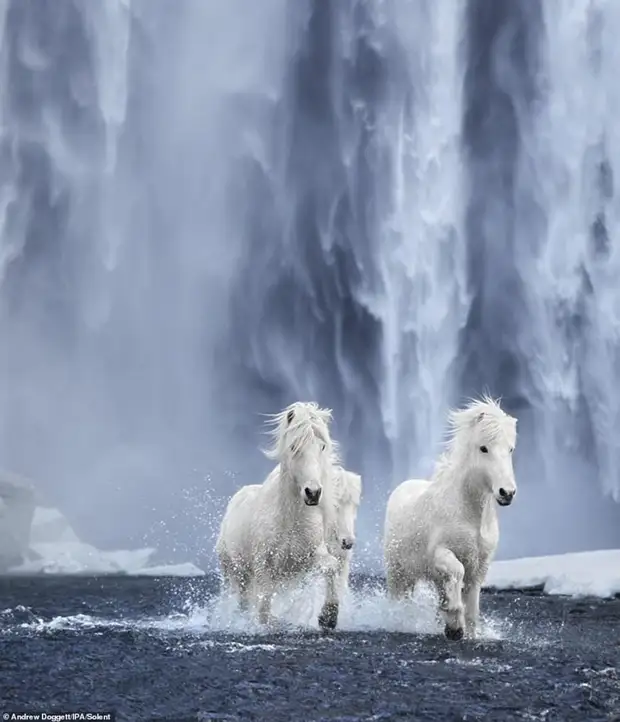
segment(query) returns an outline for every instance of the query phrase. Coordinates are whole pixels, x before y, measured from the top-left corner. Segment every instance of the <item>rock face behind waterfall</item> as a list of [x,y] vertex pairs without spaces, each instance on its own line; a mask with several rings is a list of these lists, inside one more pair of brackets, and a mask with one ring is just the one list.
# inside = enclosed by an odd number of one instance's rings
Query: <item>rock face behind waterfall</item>
[[36,496],[34,486],[29,480],[9,472],[1,471],[0,476],[0,573],[5,573],[10,568],[22,563],[26,557],[30,541],[30,534],[36,506]]

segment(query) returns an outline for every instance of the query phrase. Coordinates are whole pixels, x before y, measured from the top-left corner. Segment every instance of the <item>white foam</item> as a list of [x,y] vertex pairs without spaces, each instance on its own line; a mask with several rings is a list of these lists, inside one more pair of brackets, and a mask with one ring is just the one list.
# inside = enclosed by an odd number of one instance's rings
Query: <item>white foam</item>
[[590,596],[602,598],[609,598],[620,593],[620,550],[602,550],[596,551],[526,558],[494,562],[489,570],[485,587],[497,589],[524,589],[542,587],[546,594],[580,597]]

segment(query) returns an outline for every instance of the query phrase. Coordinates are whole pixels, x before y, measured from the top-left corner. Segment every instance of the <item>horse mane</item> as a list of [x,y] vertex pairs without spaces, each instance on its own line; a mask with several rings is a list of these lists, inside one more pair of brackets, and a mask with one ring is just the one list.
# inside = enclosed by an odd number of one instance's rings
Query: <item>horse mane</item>
[[269,419],[266,423],[273,428],[267,432],[272,438],[272,447],[262,450],[266,457],[272,460],[281,460],[285,455],[297,454],[309,444],[312,440],[317,438],[325,444],[329,451],[333,463],[338,463],[338,454],[337,443],[330,437],[329,426],[332,419],[332,409],[321,408],[314,402],[294,402],[278,413],[267,415]]
[[334,488],[335,500],[337,505],[349,503],[354,503],[359,506],[361,495],[361,475],[348,471],[341,466],[337,465],[334,474],[336,481]]
[[453,456],[473,427],[477,425],[483,437],[490,443],[503,434],[516,435],[516,429],[517,419],[503,411],[498,400],[494,399],[489,395],[485,395],[478,399],[471,399],[465,407],[458,409],[451,409],[448,414],[448,434],[445,451],[439,458],[436,465],[434,476],[436,478],[440,477],[450,468]]

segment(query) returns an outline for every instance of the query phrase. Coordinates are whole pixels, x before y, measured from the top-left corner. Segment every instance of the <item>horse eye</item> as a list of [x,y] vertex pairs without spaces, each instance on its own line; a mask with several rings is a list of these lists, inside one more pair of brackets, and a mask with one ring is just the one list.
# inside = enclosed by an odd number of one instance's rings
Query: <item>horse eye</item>
[[326,444],[324,442],[321,447],[321,449],[323,452],[326,448]]
[[510,450],[511,455],[514,451],[514,447],[511,447]]
[[485,447],[484,445],[480,447],[480,451],[485,454],[488,453],[488,449],[486,445]]

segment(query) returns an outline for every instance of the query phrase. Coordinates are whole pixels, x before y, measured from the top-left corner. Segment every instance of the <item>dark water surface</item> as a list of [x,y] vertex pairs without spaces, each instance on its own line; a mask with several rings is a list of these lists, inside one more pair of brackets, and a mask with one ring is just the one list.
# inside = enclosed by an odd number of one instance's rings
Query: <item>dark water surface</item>
[[31,712],[116,710],[117,720],[265,720],[269,722],[387,720],[518,720],[573,721],[620,720],[620,601],[570,600],[529,593],[486,593],[481,603],[487,624],[481,641],[448,642],[439,634],[390,632],[399,626],[380,591],[357,590],[358,606],[341,631],[325,636],[309,627],[273,634],[250,632],[215,619],[214,579],[86,578],[47,578],[0,578],[0,712],[27,709]]

